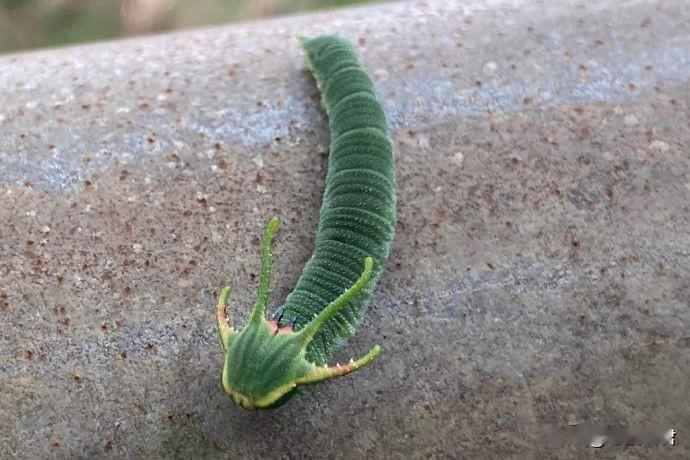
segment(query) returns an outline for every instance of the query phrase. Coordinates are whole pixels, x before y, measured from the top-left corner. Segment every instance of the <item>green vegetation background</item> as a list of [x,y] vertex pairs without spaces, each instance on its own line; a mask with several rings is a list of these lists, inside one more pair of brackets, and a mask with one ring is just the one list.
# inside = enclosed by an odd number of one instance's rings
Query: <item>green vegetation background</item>
[[17,50],[99,40],[176,29],[282,15],[302,11],[331,8],[358,3],[367,3],[373,0],[156,0],[0,0],[0,54]]

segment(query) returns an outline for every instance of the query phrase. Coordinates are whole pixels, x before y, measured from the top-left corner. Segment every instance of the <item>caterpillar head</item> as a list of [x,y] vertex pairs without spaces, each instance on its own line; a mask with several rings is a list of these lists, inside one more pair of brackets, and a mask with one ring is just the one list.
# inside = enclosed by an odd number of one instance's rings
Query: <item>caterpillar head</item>
[[353,286],[330,304],[305,326],[298,331],[294,331],[291,325],[280,327],[278,321],[265,319],[265,314],[270,276],[270,245],[279,222],[275,216],[269,223],[264,235],[261,278],[259,292],[250,317],[243,329],[238,332],[229,325],[226,304],[230,288],[225,286],[218,299],[217,320],[221,343],[226,351],[226,355],[221,380],[223,386],[237,404],[248,410],[274,407],[288,398],[299,385],[313,383],[351,372],[367,364],[380,353],[380,347],[376,346],[365,356],[346,365],[318,366],[306,359],[307,346],[324,323],[361,291],[371,277],[373,262],[370,256],[365,259],[363,273]]

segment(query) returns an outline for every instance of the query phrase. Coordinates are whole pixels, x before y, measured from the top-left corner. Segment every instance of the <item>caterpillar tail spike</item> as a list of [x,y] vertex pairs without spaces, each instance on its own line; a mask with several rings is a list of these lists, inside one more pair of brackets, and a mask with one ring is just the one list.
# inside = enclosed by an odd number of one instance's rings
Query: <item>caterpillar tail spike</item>
[[278,225],[277,217],[270,221],[264,234],[260,285],[255,304],[244,328],[238,332],[229,325],[226,304],[229,288],[224,288],[219,297],[217,317],[219,333],[226,355],[221,379],[223,387],[239,405],[249,410],[279,406],[295,394],[298,386],[317,382],[352,372],[370,363],[380,352],[378,345],[364,356],[345,365],[328,366],[334,351],[352,335],[360,324],[389,252],[396,224],[396,196],[393,152],[383,108],[378,99],[372,81],[362,66],[352,45],[337,34],[298,40],[321,95],[321,101],[329,120],[331,143],[325,186],[313,254],[305,266],[293,290],[271,319],[266,318],[271,262],[271,242]]
[[346,365],[318,366],[305,358],[308,346],[327,320],[331,318],[365,287],[372,274],[373,260],[370,256],[365,259],[363,272],[357,281],[298,332],[293,331],[292,325],[280,326],[276,320],[267,320],[264,314],[268,296],[271,255],[270,250],[272,238],[278,225],[278,219],[274,217],[269,223],[264,235],[261,278],[259,292],[249,320],[242,330],[237,332],[229,325],[226,310],[226,301],[230,288],[225,286],[218,298],[217,317],[219,333],[226,356],[222,377],[222,385],[236,403],[248,410],[271,407],[280,403],[281,399],[300,385],[314,383],[355,371],[372,361],[380,352],[380,347],[376,346],[363,357]]

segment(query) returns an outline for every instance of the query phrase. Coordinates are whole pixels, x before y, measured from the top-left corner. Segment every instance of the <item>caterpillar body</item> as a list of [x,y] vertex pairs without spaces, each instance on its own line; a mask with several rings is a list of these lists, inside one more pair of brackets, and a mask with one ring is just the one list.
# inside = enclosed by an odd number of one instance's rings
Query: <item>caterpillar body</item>
[[278,225],[278,218],[271,219],[264,234],[261,279],[257,299],[247,324],[239,333],[229,325],[226,304],[229,287],[224,288],[219,297],[217,315],[221,343],[227,352],[221,382],[236,403],[249,410],[276,406],[289,398],[298,385],[312,383],[351,372],[369,363],[380,351],[378,345],[363,357],[346,365],[327,366],[332,353],[351,336],[359,325],[389,252],[396,221],[396,201],[393,152],[388,135],[384,111],[375,94],[372,82],[360,63],[352,45],[336,34],[312,38],[298,38],[321,94],[321,101],[329,118],[331,147],[323,201],[320,212],[314,252],[284,304],[270,321],[264,317],[268,295],[270,272],[270,244]]

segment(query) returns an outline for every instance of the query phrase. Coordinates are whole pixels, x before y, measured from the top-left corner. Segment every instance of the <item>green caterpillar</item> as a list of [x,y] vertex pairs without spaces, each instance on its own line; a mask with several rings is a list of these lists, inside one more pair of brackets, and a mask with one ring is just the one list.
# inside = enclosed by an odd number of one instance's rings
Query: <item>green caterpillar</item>
[[365,356],[346,365],[326,366],[334,350],[347,340],[359,325],[388,254],[396,223],[396,203],[393,154],[383,109],[376,97],[371,80],[362,67],[352,46],[342,38],[331,35],[314,38],[298,38],[322,96],[322,103],[330,120],[331,150],[314,251],[294,289],[276,315],[270,321],[264,317],[268,296],[271,258],[270,245],[279,222],[276,216],[269,221],[263,240],[262,268],[258,295],[247,324],[239,333],[229,325],[226,307],[229,286],[223,289],[218,299],[217,319],[221,343],[227,352],[221,380],[223,386],[236,403],[249,410],[278,406],[293,395],[298,385],[312,383],[351,372],[367,364],[381,352],[377,345]]

